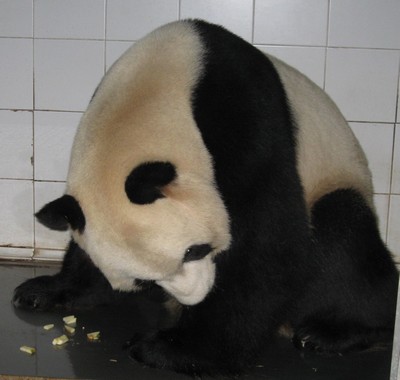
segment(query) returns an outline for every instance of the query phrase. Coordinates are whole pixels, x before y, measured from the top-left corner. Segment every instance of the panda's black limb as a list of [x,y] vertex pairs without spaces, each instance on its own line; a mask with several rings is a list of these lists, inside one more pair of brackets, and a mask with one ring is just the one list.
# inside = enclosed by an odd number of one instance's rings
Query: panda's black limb
[[393,329],[387,328],[372,328],[364,327],[359,324],[342,322],[330,321],[326,318],[318,320],[308,320],[303,327],[298,327],[293,338],[293,343],[295,347],[301,350],[307,350],[326,355],[345,354],[352,351],[362,351],[372,348],[376,344],[384,342],[389,342],[393,335]]
[[45,310],[60,306],[66,308],[78,307],[85,308],[109,302],[113,298],[114,293],[110,285],[98,268],[96,268],[88,256],[75,242],[71,241],[66,252],[60,272],[52,276],[41,276],[27,280],[15,289],[12,301],[15,306],[23,309]]
[[362,196],[353,190],[339,190],[325,196],[316,203],[312,211],[313,238],[315,245],[315,266],[318,270],[297,307],[298,318],[295,325],[293,341],[297,348],[315,351],[319,353],[333,354],[366,349],[383,342],[388,342],[392,339],[396,304],[396,296],[398,276],[396,269],[385,246],[380,237],[375,215]]
[[207,373],[214,373],[217,367],[217,363],[213,363],[213,360],[210,356],[208,359],[195,351],[195,346],[190,346],[182,340],[182,334],[179,330],[171,329],[145,334],[136,334],[129,343],[129,356],[134,360],[148,367],[173,370],[177,372],[200,375]]
[[[242,372],[248,361],[245,347],[241,346],[241,355],[237,355],[237,347],[221,346],[217,339],[209,339],[209,337],[201,337],[195,333],[177,328],[170,329],[144,334],[135,334],[132,339],[128,342],[127,347],[129,351],[129,355],[133,360],[151,368],[159,368],[192,375],[236,375]],[[233,339],[232,341],[225,341],[226,344],[234,343]],[[229,356],[227,356],[227,351],[231,351]],[[206,330],[201,330],[204,335]],[[221,332],[221,337],[225,334]]]

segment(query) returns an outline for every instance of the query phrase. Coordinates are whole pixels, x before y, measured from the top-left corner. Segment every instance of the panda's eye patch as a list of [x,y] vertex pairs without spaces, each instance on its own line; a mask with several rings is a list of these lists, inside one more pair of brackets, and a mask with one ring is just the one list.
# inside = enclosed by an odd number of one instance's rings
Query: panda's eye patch
[[125,191],[129,199],[133,203],[142,205],[152,203],[158,199],[163,197],[162,188],[167,185],[176,178],[176,171],[174,165],[169,162],[160,162],[157,161],[153,162],[145,162],[133,169],[125,181]]
[[187,262],[199,260],[205,257],[206,256],[212,251],[212,247],[208,244],[202,244],[200,245],[193,245],[186,250],[183,262]]

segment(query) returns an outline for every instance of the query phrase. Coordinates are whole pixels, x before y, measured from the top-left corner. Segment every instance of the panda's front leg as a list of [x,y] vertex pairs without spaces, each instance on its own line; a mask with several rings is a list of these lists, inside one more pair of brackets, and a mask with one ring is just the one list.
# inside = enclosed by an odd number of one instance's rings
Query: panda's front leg
[[207,372],[212,372],[215,366],[211,358],[202,357],[197,354],[188,346],[187,342],[178,329],[167,329],[158,331],[153,333],[143,334],[137,334],[128,342],[129,350],[129,356],[136,361],[152,368],[158,368],[170,370],[177,372],[191,374],[201,374]]
[[236,375],[243,370],[242,358],[235,356],[240,351],[245,357],[247,348],[242,346],[243,350],[236,350],[232,339],[226,339],[224,332],[219,333],[212,328],[206,321],[202,321],[196,318],[197,311],[192,313],[191,307],[182,311],[183,324],[181,320],[176,327],[147,334],[137,334],[128,342],[129,356],[134,360],[148,367],[170,370],[191,375]]
[[12,301],[15,307],[19,308],[39,310],[44,310],[51,309],[57,306],[69,308],[74,307],[89,307],[108,302],[113,298],[113,291],[110,285],[98,268],[94,266],[88,255],[72,240],[71,240],[64,258],[61,271],[53,276],[40,276],[35,278],[29,279],[21,284],[15,289]]
[[208,315],[217,309],[214,303],[216,296],[215,291],[209,294],[214,281],[215,271],[215,265],[211,257],[208,256],[202,259],[185,263],[179,272],[171,278],[156,282],[161,286],[178,301],[186,306],[181,306],[180,315],[176,327],[147,334],[136,334],[129,343],[130,357],[150,367],[162,368],[190,374],[212,373],[221,372],[222,365],[221,360],[217,359],[217,352],[223,351],[217,343],[222,339],[223,333],[213,330],[213,326],[204,320],[204,316]]

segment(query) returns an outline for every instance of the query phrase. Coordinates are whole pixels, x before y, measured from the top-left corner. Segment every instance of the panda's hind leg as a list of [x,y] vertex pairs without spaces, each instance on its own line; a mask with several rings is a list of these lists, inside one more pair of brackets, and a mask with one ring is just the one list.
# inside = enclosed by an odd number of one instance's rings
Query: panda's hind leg
[[297,306],[297,317],[294,326],[294,334],[293,341],[296,347],[326,353],[339,353],[368,348],[377,343],[384,343],[392,338],[396,303],[398,273],[394,263],[380,236],[375,215],[363,197],[356,191],[349,189],[342,189],[326,195],[315,204],[312,210],[313,237],[315,250],[312,254],[310,268],[313,278],[303,297]]
[[308,350],[323,354],[344,354],[353,351],[359,351],[369,349],[375,346],[382,347],[391,341],[393,334],[393,328],[387,327],[368,327],[357,321],[354,322],[342,320],[331,320],[325,316],[319,318],[315,316],[304,321],[302,325],[298,326],[293,337],[293,343],[295,347],[301,350]]

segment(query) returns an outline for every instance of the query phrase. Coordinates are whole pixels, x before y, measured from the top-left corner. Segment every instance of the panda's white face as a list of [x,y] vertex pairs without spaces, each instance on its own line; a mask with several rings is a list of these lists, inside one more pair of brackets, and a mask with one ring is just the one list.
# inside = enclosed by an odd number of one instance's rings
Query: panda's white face
[[[118,181],[118,176],[109,178],[112,184],[115,179],[120,185],[119,196],[108,197],[108,191],[81,192],[76,196],[85,219],[84,230],[72,229],[73,238],[90,256],[94,262],[102,271],[114,289],[127,290],[135,290],[135,279],[146,280],[154,280],[184,304],[194,304],[200,302],[206,295],[213,285],[215,272],[213,260],[215,254],[227,248],[230,240],[228,218],[223,204],[212,182],[208,184],[175,172],[173,180],[154,192],[147,190],[147,194],[140,194],[147,181],[143,178],[134,178],[139,184],[139,190],[136,185],[127,190],[128,175],[126,182]],[[152,175],[157,163],[143,165]]]
[[209,291],[214,281],[215,270],[212,257],[228,247],[230,242],[229,219],[215,183],[212,162],[192,115],[191,93],[202,72],[203,46],[191,23],[174,23],[159,29],[138,42],[120,58],[104,78],[82,119],[73,145],[66,194],[84,218],[84,228],[77,228],[70,222],[73,238],[90,256],[116,290],[135,290],[135,279],[156,281],[184,304],[193,304],[201,301]]

